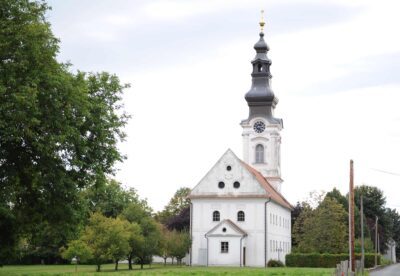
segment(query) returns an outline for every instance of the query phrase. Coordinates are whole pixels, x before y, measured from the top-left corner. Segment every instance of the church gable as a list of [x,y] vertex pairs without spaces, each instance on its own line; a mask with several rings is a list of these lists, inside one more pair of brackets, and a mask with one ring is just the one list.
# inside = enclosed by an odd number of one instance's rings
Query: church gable
[[247,236],[247,233],[237,225],[230,220],[228,219],[227,219],[222,221],[205,234],[207,237],[226,236],[237,236],[241,237],[243,236]]
[[240,159],[229,149],[224,154],[192,191],[189,196],[190,198],[203,197],[261,197],[265,198],[268,197],[267,192],[252,173],[248,171],[248,170]]

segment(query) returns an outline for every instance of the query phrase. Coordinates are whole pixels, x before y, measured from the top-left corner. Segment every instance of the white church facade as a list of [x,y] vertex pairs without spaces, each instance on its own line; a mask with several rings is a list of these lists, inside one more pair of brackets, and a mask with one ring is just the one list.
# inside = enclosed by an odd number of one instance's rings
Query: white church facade
[[282,183],[280,165],[280,151],[281,139],[280,132],[284,126],[281,119],[275,118],[273,113],[278,100],[270,87],[270,69],[271,61],[267,58],[268,47],[264,39],[263,27],[265,22],[260,22],[261,29],[260,38],[255,45],[256,55],[252,62],[252,86],[245,96],[249,109],[249,117],[241,122],[243,142],[243,160],[239,159],[231,150],[227,150],[212,168],[192,190],[189,196],[191,200],[190,225],[192,244],[190,251],[190,265],[215,266],[251,266],[264,267],[270,259],[285,261],[285,257],[291,250],[291,214],[292,206],[280,193]]

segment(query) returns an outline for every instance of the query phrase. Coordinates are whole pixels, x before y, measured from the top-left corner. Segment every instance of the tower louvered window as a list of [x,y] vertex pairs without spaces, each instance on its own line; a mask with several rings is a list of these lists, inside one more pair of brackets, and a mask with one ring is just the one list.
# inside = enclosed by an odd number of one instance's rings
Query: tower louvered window
[[264,163],[264,146],[260,144],[259,143],[256,147],[255,154],[255,163]]

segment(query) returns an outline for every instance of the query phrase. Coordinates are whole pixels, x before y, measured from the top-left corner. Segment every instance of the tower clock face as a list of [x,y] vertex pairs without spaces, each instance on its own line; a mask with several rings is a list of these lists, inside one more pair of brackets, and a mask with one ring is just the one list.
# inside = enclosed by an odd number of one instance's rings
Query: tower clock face
[[261,133],[265,130],[265,126],[264,122],[260,121],[256,121],[258,122],[255,122],[253,128],[256,133]]

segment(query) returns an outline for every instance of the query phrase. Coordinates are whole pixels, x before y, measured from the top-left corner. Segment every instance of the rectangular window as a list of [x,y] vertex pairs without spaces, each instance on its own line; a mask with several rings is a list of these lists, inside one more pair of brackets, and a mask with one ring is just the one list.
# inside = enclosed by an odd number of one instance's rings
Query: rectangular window
[[229,243],[227,242],[221,242],[221,253],[228,253],[229,249]]

